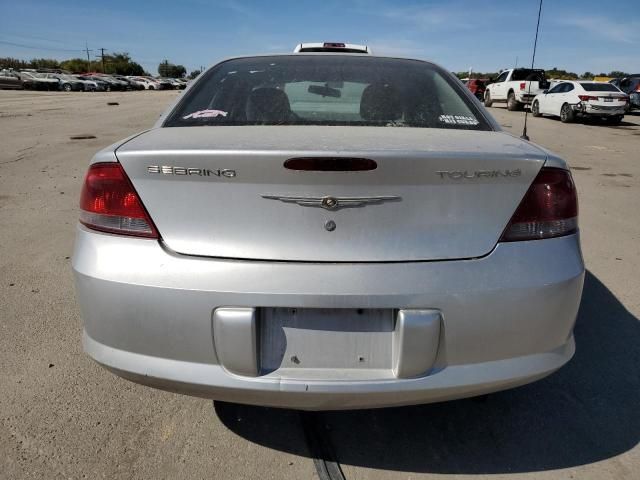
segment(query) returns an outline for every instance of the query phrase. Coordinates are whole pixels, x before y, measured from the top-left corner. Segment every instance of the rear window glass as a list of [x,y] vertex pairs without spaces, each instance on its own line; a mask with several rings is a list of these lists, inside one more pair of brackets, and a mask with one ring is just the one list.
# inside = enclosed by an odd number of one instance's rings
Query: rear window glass
[[514,69],[511,79],[513,81],[545,81],[545,72],[542,70],[520,69]]
[[240,125],[332,125],[410,127],[490,130],[490,126],[478,109],[466,95],[460,83],[434,65],[421,61],[358,56],[298,54],[291,56],[255,57],[231,60],[222,63],[205,73],[171,113],[163,126]]
[[584,90],[589,91],[593,91],[614,92],[618,92],[618,88],[613,85],[608,83],[580,83]]

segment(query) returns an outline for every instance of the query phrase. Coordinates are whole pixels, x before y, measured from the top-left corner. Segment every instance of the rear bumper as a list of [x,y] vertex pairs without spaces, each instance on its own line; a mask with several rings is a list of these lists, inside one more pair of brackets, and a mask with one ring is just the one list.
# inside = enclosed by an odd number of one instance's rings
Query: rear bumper
[[[581,295],[584,269],[577,235],[542,241],[499,244],[490,255],[480,259],[461,261],[372,264],[323,264],[224,260],[179,256],[165,250],[157,241],[128,238],[92,232],[79,227],[73,262],[77,295],[85,325],[84,348],[91,357],[119,375],[141,383],[178,392],[235,402],[308,409],[332,409],[378,407],[438,401],[490,392],[527,383],[555,371],[570,359],[574,351],[572,331]],[[216,352],[212,322],[213,310],[222,306],[253,307],[438,309],[443,319],[434,367],[419,378],[336,380],[298,378],[288,373],[251,376],[236,375],[224,368]]]
[[532,103],[532,102],[536,95],[537,97],[537,93],[533,93],[529,94],[525,93],[519,93],[521,94],[516,94],[516,99],[521,103],[528,104]]
[[601,106],[579,103],[573,106],[574,110],[578,113],[587,116],[611,116],[624,115],[626,110],[626,106]]

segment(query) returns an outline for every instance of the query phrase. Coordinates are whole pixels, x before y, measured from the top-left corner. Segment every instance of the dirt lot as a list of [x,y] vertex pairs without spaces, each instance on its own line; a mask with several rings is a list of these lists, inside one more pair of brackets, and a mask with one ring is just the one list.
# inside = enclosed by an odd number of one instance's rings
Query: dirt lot
[[[0,478],[111,478],[162,479],[318,478],[296,412],[218,405],[208,401],[153,390],[118,379],[89,360],[80,349],[81,322],[74,298],[70,264],[80,184],[89,159],[96,150],[151,125],[176,92],[73,94],[0,91],[0,452]],[[640,479],[640,236],[640,115],[628,117],[621,127],[560,123],[557,119],[529,119],[531,139],[563,155],[571,165],[580,194],[582,239],[588,272],[576,333],[578,352],[570,364],[551,377],[520,389],[496,394],[483,401],[473,399],[408,408],[323,414],[318,417],[348,479],[381,478],[417,478]],[[492,112],[505,128],[519,133],[523,114],[493,107]],[[70,140],[75,135],[94,135],[92,139]]]

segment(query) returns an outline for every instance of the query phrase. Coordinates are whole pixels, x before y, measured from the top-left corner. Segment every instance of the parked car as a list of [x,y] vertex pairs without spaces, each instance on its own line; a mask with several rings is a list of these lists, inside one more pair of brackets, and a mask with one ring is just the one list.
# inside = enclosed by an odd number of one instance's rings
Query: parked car
[[549,88],[549,84],[545,77],[544,70],[524,68],[507,69],[500,73],[495,82],[487,86],[484,97],[484,102],[485,106],[490,107],[495,102],[506,102],[508,110],[512,111],[521,109],[525,105],[530,104],[535,96],[540,93]]
[[121,82],[118,82],[108,77],[95,75],[82,75],[82,78],[94,81],[99,81],[105,83],[105,91],[112,91],[123,90],[123,86]]
[[470,79],[465,82],[467,87],[480,101],[484,101],[484,95],[486,88],[486,81],[481,79]]
[[40,73],[36,74],[41,78],[54,79],[58,81],[58,89],[69,92],[72,91],[84,91],[84,84],[73,76],[68,74],[50,73]]
[[140,85],[147,90],[159,90],[160,86],[158,82],[151,78],[145,77],[135,76],[137,77],[129,77],[132,81]]
[[610,80],[612,81],[608,82],[611,83],[628,95],[630,99],[629,110],[634,109],[640,109],[640,74],[636,74],[628,77]]
[[129,83],[118,79],[114,75],[100,74],[95,75],[101,79],[112,84],[112,89],[117,90],[124,91],[130,89]]
[[160,78],[160,80],[164,81],[170,84],[172,89],[184,89],[187,85],[174,78]]
[[12,70],[2,69],[0,72],[0,89],[23,89],[23,83],[18,73]]
[[58,90],[59,84],[58,80],[56,79],[45,78],[38,75],[37,72],[21,71],[19,74],[22,81],[25,89],[42,90]]
[[144,88],[143,86],[142,86],[138,83],[133,81],[127,77],[123,76],[115,75],[117,76],[114,76],[115,79],[125,83],[127,86],[127,90],[140,90]]
[[501,131],[500,126],[453,75],[437,65],[419,60],[336,53],[294,53],[229,59],[202,73],[178,103],[161,116],[154,128],[104,149],[94,156],[84,182],[73,262],[77,295],[84,323],[84,348],[92,358],[119,375],[144,384],[225,401],[307,409],[339,409],[414,404],[482,394],[535,381],[555,371],[572,357],[575,346],[572,331],[580,302],[584,273],[578,230],[576,190],[567,163],[545,149]]
[[88,77],[84,77],[79,75],[74,75],[74,77],[83,84],[85,91],[106,91],[107,83],[103,81],[95,79],[89,79]]
[[532,115],[538,117],[546,114],[560,117],[563,123],[572,122],[578,117],[600,117],[613,124],[618,124],[622,120],[629,101],[628,96],[612,84],[587,81],[564,81],[559,83],[551,89],[536,96],[532,105]]
[[158,85],[157,89],[163,90],[166,89],[173,89],[174,87],[172,83],[168,80],[161,78],[154,78]]

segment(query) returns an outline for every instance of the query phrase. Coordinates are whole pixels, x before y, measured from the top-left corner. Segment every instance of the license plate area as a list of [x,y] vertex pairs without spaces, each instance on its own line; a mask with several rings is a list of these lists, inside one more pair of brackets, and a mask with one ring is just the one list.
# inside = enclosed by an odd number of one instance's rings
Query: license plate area
[[369,373],[376,377],[393,376],[393,338],[395,323],[396,309],[346,309],[260,308],[258,318],[260,372],[262,376],[275,372],[295,377],[297,371],[306,378],[313,377],[313,371],[324,378],[328,374],[332,377],[339,378],[354,372]]

